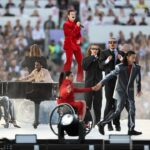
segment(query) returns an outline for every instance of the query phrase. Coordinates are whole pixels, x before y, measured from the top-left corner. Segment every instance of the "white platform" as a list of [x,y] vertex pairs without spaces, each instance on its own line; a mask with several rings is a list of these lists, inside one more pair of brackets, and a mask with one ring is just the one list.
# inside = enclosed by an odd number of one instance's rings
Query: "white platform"
[[[12,140],[15,139],[15,135],[18,134],[35,134],[37,135],[37,139],[45,139],[49,140],[53,139],[57,139],[57,136],[53,134],[51,130],[50,129],[49,125],[40,124],[37,129],[34,129],[32,125],[33,124],[25,124],[17,122],[19,123],[17,124],[21,126],[21,128],[14,128],[12,124],[10,126],[8,129],[4,128],[1,124],[0,127],[0,139],[5,138]],[[97,139],[95,140],[103,139],[107,140],[110,133],[111,134],[127,134],[127,129],[128,131],[127,124],[127,120],[121,120],[121,132],[113,131],[108,131],[106,126],[105,128],[105,136],[102,136],[98,131],[97,125],[95,128],[91,129],[93,130],[86,136],[86,139]],[[139,131],[142,131],[143,134],[139,136],[131,136],[132,140],[150,140],[150,134],[149,130],[150,126],[150,120],[136,120],[136,127],[135,129]],[[75,139],[78,137],[64,137],[67,139]],[[3,123],[2,120],[0,123]]]

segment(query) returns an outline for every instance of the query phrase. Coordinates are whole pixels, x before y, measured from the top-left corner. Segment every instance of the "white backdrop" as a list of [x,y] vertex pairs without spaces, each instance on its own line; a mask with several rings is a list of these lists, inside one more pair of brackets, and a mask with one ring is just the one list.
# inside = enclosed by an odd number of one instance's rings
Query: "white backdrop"
[[126,39],[128,39],[130,35],[131,32],[135,33],[135,35],[138,34],[139,31],[142,31],[144,34],[149,35],[150,35],[150,27],[148,26],[126,26],[114,25],[116,26],[112,25],[113,26],[109,25],[101,26],[102,25],[97,26],[99,25],[90,25],[88,34],[90,43],[106,43],[108,41],[110,32],[112,32],[115,38],[116,37],[117,39],[119,31],[123,31],[124,34]]

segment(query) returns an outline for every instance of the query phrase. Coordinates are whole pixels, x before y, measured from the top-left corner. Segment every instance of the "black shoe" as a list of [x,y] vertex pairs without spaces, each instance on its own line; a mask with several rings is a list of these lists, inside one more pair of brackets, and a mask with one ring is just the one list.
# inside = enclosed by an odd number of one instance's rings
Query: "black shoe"
[[116,131],[121,131],[121,126],[120,125],[116,125],[116,127],[115,125]]
[[38,123],[34,123],[33,126],[35,130],[37,128],[39,124]]
[[142,133],[143,132],[139,132],[135,130],[130,130],[132,131],[128,131],[128,135],[141,135]]
[[7,124],[4,124],[4,128],[9,128],[9,123],[5,123]]
[[114,130],[112,124],[108,124],[108,131],[113,131]]
[[22,128],[16,124],[13,124],[13,126],[17,128]]
[[21,127],[17,125],[16,121],[12,121],[13,126],[17,128],[21,128]]
[[102,122],[100,122],[96,125],[98,126],[99,133],[103,135],[105,134],[104,130],[104,126],[106,125],[102,124]]
[[9,123],[13,123],[13,121],[11,120],[9,120]]

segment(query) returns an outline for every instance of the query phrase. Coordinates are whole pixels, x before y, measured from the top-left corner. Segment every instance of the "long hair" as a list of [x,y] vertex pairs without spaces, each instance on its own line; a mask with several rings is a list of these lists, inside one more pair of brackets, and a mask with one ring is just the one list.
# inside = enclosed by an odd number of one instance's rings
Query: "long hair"
[[129,50],[125,55],[123,59],[123,65],[124,63],[127,67],[128,63],[127,57],[133,55],[137,54],[133,51],[131,50]]
[[95,43],[92,43],[88,46],[86,56],[90,56],[91,54],[91,47],[93,46],[97,46],[99,49],[97,55],[99,58],[100,52],[101,50],[99,45]]
[[61,72],[59,78],[59,89],[60,87],[61,86],[64,79],[69,76],[72,72],[70,71],[66,71],[68,72]]
[[37,44],[34,44],[30,46],[30,50],[29,55],[30,57],[34,56],[39,57],[41,56],[41,50]]

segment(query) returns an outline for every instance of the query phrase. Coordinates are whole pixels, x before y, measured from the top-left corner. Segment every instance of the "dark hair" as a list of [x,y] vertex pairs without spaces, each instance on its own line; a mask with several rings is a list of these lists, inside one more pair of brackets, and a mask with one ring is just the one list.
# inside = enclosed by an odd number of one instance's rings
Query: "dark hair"
[[68,15],[72,12],[77,12],[73,9],[69,9],[67,13]]
[[59,82],[59,87],[60,87],[64,79],[69,76],[72,72],[70,71],[66,71],[68,72],[62,72],[60,73]]
[[42,65],[42,61],[40,59],[36,59],[35,62],[40,63],[38,64]]
[[93,46],[97,46],[99,49],[97,54],[99,57],[100,53],[101,50],[99,45],[95,43],[91,43],[88,47],[87,50],[87,54],[85,55],[90,56],[91,54],[91,47]]
[[133,51],[129,50],[125,55],[123,59],[123,64],[128,65],[128,62],[127,57],[133,55],[137,54]]

